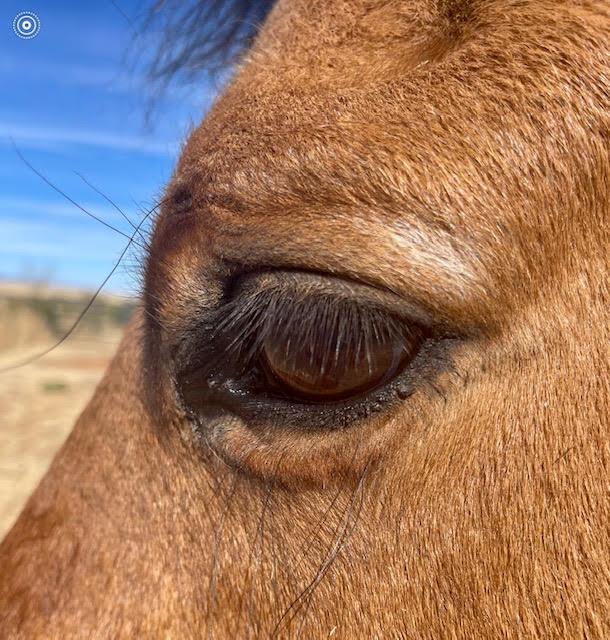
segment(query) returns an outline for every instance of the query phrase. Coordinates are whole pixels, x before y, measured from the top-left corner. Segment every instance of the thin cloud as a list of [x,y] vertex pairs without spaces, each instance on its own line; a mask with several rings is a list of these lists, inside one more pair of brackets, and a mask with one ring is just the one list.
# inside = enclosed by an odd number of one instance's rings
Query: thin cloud
[[[74,218],[88,220],[83,212],[72,204],[17,196],[13,197],[0,197],[0,218],[19,215],[28,215],[43,216],[48,219],[67,218]],[[121,216],[117,211],[109,207],[101,206],[94,202],[79,202],[84,209],[108,221],[121,221]]]
[[94,147],[101,147],[118,150],[158,155],[175,156],[179,150],[180,146],[177,142],[160,142],[141,136],[120,135],[102,131],[82,129],[41,127],[4,122],[0,122],[0,144],[6,146],[11,145],[11,140],[21,147],[46,149],[50,146],[69,146],[74,145]]
[[[0,258],[0,266],[4,265],[9,258],[16,257],[32,262],[53,259],[61,262],[66,260],[99,261],[111,261],[127,242],[113,234],[104,234],[95,228],[85,229],[73,229],[68,226],[50,225],[40,221],[34,221],[10,219],[0,219],[0,236],[3,240]],[[137,253],[137,247],[133,251]]]
[[139,88],[135,78],[117,65],[113,66],[86,65],[75,63],[57,62],[29,57],[18,61],[5,58],[0,60],[0,74],[6,76],[14,76],[22,82],[33,81],[40,85],[41,78],[55,86],[59,84],[81,86],[106,87],[115,91],[130,92]]
[[[0,248],[0,279],[22,280],[38,273],[54,281],[70,282],[89,287],[96,286],[107,274],[127,242],[113,234],[101,233],[95,229],[72,228],[68,225],[54,225],[26,220],[5,220],[0,217],[0,237],[2,241]],[[108,290],[132,292],[137,289],[137,277],[139,260],[135,258],[140,250],[133,246],[115,276]]]
[[[144,101],[152,99],[154,87],[142,69],[129,71],[125,66],[119,63],[105,66],[46,61],[36,58],[30,58],[18,62],[7,59],[0,59],[0,75],[9,77],[3,81],[13,85],[17,77],[20,82],[33,82],[40,86],[42,77],[56,88],[58,84],[69,86],[97,88],[115,94],[123,94],[138,98]],[[198,116],[203,116],[209,109],[227,79],[207,78],[205,82],[199,82],[185,86],[175,86],[170,94],[162,96],[164,102],[168,106],[183,106],[187,104],[199,110]]]

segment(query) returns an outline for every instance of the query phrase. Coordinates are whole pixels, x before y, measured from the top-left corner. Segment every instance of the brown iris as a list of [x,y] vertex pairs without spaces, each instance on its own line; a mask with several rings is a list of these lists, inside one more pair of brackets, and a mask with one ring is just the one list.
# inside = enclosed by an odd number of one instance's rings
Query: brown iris
[[414,335],[407,339],[392,337],[377,337],[366,344],[342,345],[332,341],[328,344],[318,340],[303,341],[295,346],[294,338],[277,336],[268,338],[263,345],[263,362],[268,375],[278,390],[316,402],[336,400],[358,395],[375,388],[398,372],[415,353],[418,343],[418,338]]

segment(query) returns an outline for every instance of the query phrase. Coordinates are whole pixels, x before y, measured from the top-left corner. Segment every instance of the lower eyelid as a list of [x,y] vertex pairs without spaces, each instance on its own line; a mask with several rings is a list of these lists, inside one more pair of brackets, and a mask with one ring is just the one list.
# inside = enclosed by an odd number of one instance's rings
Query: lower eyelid
[[406,401],[412,395],[428,385],[433,385],[435,378],[442,372],[452,368],[450,353],[454,337],[438,339],[431,339],[424,343],[414,360],[396,377],[361,397],[330,403],[311,404],[299,403],[263,393],[259,390],[253,393],[248,387],[252,384],[252,372],[248,373],[250,380],[245,383],[243,379],[223,379],[208,387],[205,377],[192,379],[190,392],[183,386],[181,395],[196,422],[199,408],[213,406],[243,419],[251,428],[300,429],[307,431],[332,431],[355,427],[360,423],[388,411]]

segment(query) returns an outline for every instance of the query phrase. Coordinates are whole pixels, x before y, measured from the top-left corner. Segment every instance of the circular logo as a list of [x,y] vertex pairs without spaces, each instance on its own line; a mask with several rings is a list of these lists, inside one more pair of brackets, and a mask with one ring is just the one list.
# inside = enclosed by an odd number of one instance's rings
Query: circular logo
[[40,20],[36,14],[30,11],[22,11],[16,15],[13,21],[13,30],[17,36],[23,39],[31,39],[38,35],[41,27],[41,24]]

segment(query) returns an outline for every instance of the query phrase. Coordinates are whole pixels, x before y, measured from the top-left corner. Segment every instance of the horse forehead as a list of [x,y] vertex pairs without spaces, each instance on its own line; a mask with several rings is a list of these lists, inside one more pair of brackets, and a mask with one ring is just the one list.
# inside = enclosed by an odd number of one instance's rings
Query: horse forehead
[[[517,38],[508,18],[495,20],[493,34],[485,24],[483,7],[507,7],[514,3],[455,0],[444,2],[420,0],[401,3],[360,0],[333,3],[281,0],[234,82],[190,140],[176,174],[197,188],[231,193],[234,198],[255,199],[266,213],[271,209],[264,196],[272,190],[274,199],[299,192],[299,213],[303,213],[309,193],[327,200],[355,200],[361,197],[427,199],[423,206],[438,212],[447,188],[465,178],[475,184],[491,179],[507,183],[521,168],[515,157],[520,141],[508,140],[511,130],[531,143],[544,143],[545,127],[557,127],[552,100],[565,113],[570,105],[561,105],[545,76],[554,68],[553,48],[561,49],[550,25],[548,31],[556,45],[545,42],[544,27],[538,27],[539,50],[527,34],[533,20],[543,13],[531,2],[519,13],[521,29]],[[474,190],[452,188],[453,198]],[[527,114],[538,112],[538,121],[533,124]],[[561,53],[565,70],[565,47]]]
[[[325,201],[370,199],[407,202],[402,211],[434,211],[437,218],[476,230],[496,215],[503,219],[519,210],[510,201],[521,201],[543,163],[563,166],[562,173],[576,170],[569,158],[549,157],[562,146],[584,147],[590,139],[590,125],[596,117],[594,102],[586,95],[599,84],[600,65],[590,54],[591,31],[582,16],[575,16],[569,4],[531,2],[423,1],[399,3],[368,1],[310,3],[285,0],[280,2],[231,87],[191,140],[177,173],[196,175],[215,181],[217,190],[228,184],[235,195],[252,196],[266,212],[270,210],[264,194],[283,195],[298,194],[299,213],[306,209],[308,195]],[[574,78],[579,78],[579,92],[573,91]]]
[[419,38],[418,44],[423,44],[425,36],[438,32],[448,37],[455,36],[462,26],[482,13],[496,7],[506,9],[515,3],[508,0],[405,0],[398,2],[383,0],[338,0],[331,2],[324,0],[278,0],[268,23],[259,50],[273,51],[277,49],[289,55],[293,52],[297,55],[310,52],[314,57],[324,49],[340,50],[347,45],[352,51],[355,44],[370,44],[386,48],[399,40],[402,47],[409,38]]
[[[572,17],[568,3],[549,13],[550,3],[478,2],[406,2],[399,12],[396,2],[305,3],[281,1],[231,86],[188,142],[176,173],[176,184],[186,185],[194,198],[193,216],[208,240],[217,240],[218,252],[229,256],[232,243],[240,243],[252,252],[266,240],[276,254],[284,249],[300,261],[326,252],[340,262],[378,241],[373,270],[408,267],[414,278],[433,277],[440,269],[451,275],[446,288],[461,294],[465,288],[454,284],[471,279],[481,291],[494,288],[489,274],[515,274],[527,268],[544,273],[547,248],[555,243],[549,219],[567,216],[578,198],[577,176],[581,168],[574,158],[592,158],[590,130],[601,112],[594,89],[600,61],[582,52],[590,49],[586,24]],[[411,30],[411,37],[394,37],[386,23],[387,16],[398,11],[400,19],[393,30]],[[581,91],[568,90],[576,78],[583,78]],[[366,16],[366,29],[355,26],[354,17]],[[403,51],[405,56],[387,54],[388,48]],[[558,152],[562,147],[574,150],[570,157]],[[374,52],[373,63],[362,54],[365,50]],[[317,33],[315,26],[320,20],[327,25]],[[425,273],[412,266],[427,264]],[[386,24],[375,30],[371,22]],[[518,16],[518,30],[511,20]]]

